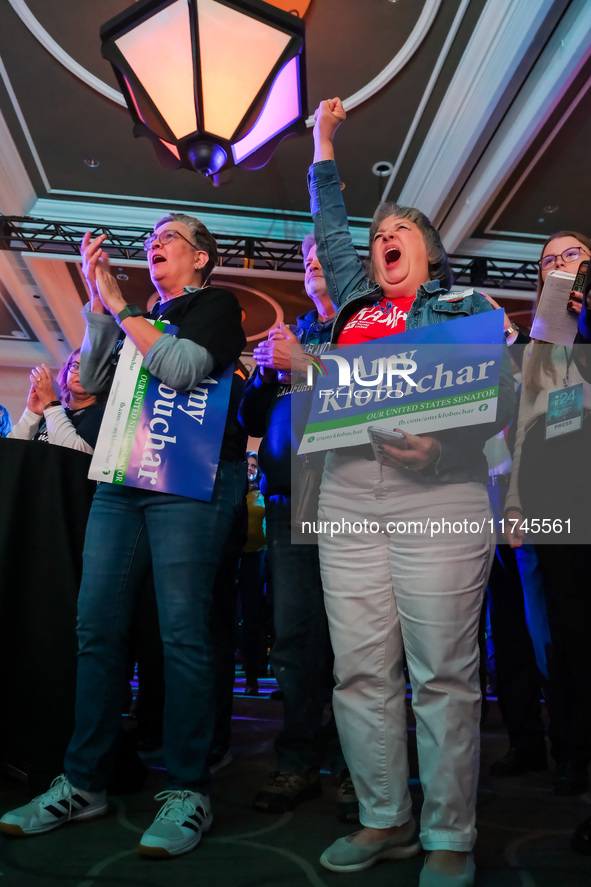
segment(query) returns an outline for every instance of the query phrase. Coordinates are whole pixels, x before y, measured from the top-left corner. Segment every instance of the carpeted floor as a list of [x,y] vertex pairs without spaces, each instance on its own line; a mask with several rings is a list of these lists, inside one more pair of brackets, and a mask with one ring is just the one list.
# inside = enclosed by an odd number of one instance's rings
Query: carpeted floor
[[[324,776],[324,796],[303,804],[293,812],[278,817],[253,811],[250,801],[273,767],[272,741],[281,720],[281,703],[264,698],[236,697],[234,726],[233,763],[216,774],[213,787],[214,827],[195,852],[164,863],[145,860],[138,856],[134,848],[158,807],[152,796],[165,787],[161,760],[154,758],[144,791],[110,798],[109,814],[96,822],[73,824],[33,839],[0,839],[0,887],[175,887],[182,884],[199,887],[325,887],[354,885],[375,887],[416,887],[423,857],[397,862],[385,860],[366,872],[345,875],[328,872],[318,862],[319,855],[334,839],[353,830],[338,822],[334,815],[334,789],[330,775]],[[551,791],[552,771],[496,781],[487,776],[490,763],[506,751],[506,741],[496,706],[492,703],[482,735],[482,764],[478,806],[477,887],[591,887],[591,858],[571,853],[568,844],[570,834],[579,821],[591,815],[591,796],[558,799]],[[0,776],[0,812],[27,801],[26,786],[5,776]],[[411,780],[416,816],[420,813],[421,791],[417,779]]]

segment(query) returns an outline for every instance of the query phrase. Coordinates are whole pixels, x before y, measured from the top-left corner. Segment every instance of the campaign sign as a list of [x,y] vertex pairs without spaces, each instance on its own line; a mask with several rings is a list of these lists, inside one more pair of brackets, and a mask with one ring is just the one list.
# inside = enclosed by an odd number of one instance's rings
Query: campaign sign
[[503,310],[496,310],[428,326],[365,343],[327,352],[312,361],[318,373],[309,416],[298,452],[303,453],[369,443],[368,425],[420,434],[450,428],[493,422],[496,416],[500,371],[503,348]]
[[[142,355],[130,339],[126,338],[123,344],[89,472],[89,478],[98,481],[181,495],[205,501],[211,500],[226,419],[234,366],[229,367],[218,377],[205,377],[195,389],[189,392],[177,391],[151,375],[142,365]],[[166,333],[176,333],[176,327],[156,321],[154,326]]]

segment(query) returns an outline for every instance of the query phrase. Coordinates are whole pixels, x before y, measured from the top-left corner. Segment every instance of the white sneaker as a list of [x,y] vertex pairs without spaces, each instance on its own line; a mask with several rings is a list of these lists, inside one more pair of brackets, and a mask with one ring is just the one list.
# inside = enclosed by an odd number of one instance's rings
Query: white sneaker
[[108,810],[106,791],[96,792],[89,792],[77,789],[70,784],[64,773],[53,780],[49,789],[26,805],[5,813],[0,820],[0,829],[3,833],[19,836],[41,834],[54,829],[72,820],[85,820],[100,817]]
[[208,832],[213,821],[209,797],[189,790],[167,790],[156,795],[155,800],[165,800],[152,825],[145,831],[138,848],[141,855],[162,858],[187,853],[196,847],[200,841],[203,833]]

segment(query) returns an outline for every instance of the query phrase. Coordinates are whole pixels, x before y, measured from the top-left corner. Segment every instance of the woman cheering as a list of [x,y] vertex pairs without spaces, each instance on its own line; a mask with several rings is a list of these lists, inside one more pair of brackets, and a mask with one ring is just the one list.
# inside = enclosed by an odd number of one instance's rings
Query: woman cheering
[[[335,842],[321,857],[321,864],[334,871],[358,871],[383,858],[403,858],[419,852],[408,787],[407,735],[403,662],[405,654],[411,681],[423,799],[420,841],[429,854],[420,877],[420,887],[469,887],[474,881],[475,804],[479,757],[480,691],[478,673],[478,621],[494,548],[486,538],[436,541],[418,534],[388,531],[387,525],[438,519],[486,521],[490,513],[486,488],[487,469],[482,450],[485,441],[508,423],[515,399],[508,360],[502,371],[496,422],[490,425],[406,437],[407,449],[384,445],[377,462],[368,448],[345,448],[328,453],[321,491],[319,517],[324,520],[379,522],[382,532],[319,535],[322,577],[335,660],[334,711],[346,759],[360,804],[361,831]],[[381,204],[371,224],[369,275],[352,244],[333,150],[333,136],[346,115],[339,99],[322,102],[316,113],[314,162],[309,179],[318,254],[332,299],[339,308],[332,339],[339,345],[372,341],[395,333],[492,310],[486,298],[473,290],[450,296],[451,272],[438,232],[418,209]]]
[[[104,483],[98,485],[88,521],[78,616],[79,642],[75,728],[65,756],[65,773],[57,777],[48,791],[25,806],[2,816],[0,829],[11,834],[40,834],[73,820],[96,817],[107,812],[106,791],[126,689],[127,656],[126,647],[135,594],[142,590],[144,578],[152,562],[164,656],[166,695],[164,715],[164,746],[168,788],[155,797],[165,802],[138,847],[142,855],[167,858],[193,850],[212,823],[207,762],[213,727],[213,675],[209,619],[212,589],[226,539],[247,487],[242,439],[237,433],[237,401],[231,397],[212,498],[207,502],[172,494]],[[193,390],[205,376],[222,371],[237,361],[245,341],[239,304],[231,292],[205,284],[217,260],[216,243],[207,229],[196,219],[176,212],[161,219],[145,243],[151,278],[160,298],[151,314],[178,327],[177,336],[161,333],[135,307],[126,304],[113,277],[106,271],[102,235],[92,241],[88,233],[82,242],[83,268],[92,299],[86,310],[87,332],[82,351],[81,379],[88,392],[106,392],[112,379],[113,349],[122,335],[130,338],[143,356],[143,366],[166,385],[182,391]]]

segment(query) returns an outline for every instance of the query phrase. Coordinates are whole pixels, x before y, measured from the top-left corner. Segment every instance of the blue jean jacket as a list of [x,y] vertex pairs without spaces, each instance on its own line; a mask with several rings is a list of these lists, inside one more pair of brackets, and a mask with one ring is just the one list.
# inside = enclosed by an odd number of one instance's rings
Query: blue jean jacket
[[[357,253],[352,242],[337,169],[335,161],[327,160],[311,165],[308,179],[317,252],[331,298],[338,310],[333,327],[332,342],[336,342],[343,327],[352,315],[365,304],[382,299],[383,293],[379,285],[369,279],[363,262]],[[435,434],[441,445],[441,453],[437,461],[421,471],[413,472],[412,476],[419,482],[436,483],[452,483],[476,481],[486,482],[488,474],[483,448],[485,441],[508,425],[515,411],[516,399],[510,362],[505,345],[501,369],[497,414],[494,422],[476,426],[441,430]],[[420,286],[406,319],[406,329],[413,329],[491,310],[492,306],[483,295],[470,289],[460,294],[462,298],[451,302],[439,299],[449,291],[441,287],[438,280],[431,280]]]

